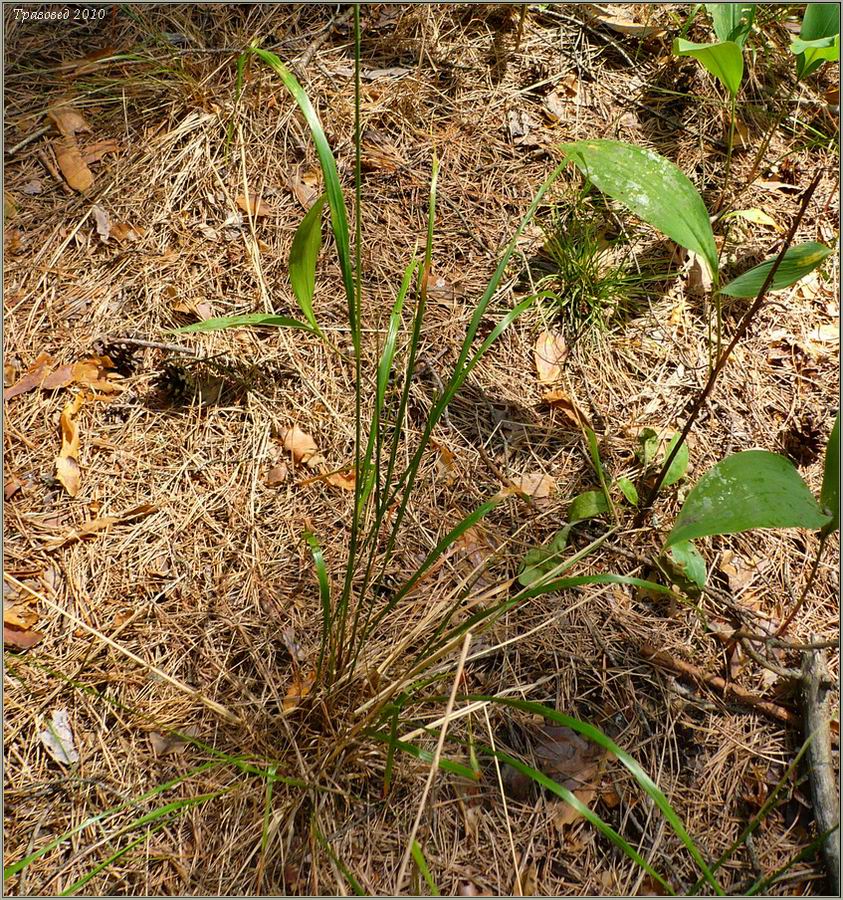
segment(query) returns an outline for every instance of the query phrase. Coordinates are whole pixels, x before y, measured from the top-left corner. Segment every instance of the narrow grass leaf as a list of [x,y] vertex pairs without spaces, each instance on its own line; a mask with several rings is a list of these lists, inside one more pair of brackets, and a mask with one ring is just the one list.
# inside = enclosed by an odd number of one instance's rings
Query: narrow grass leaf
[[827,446],[820,500],[824,511],[831,515],[831,519],[822,529],[823,536],[830,534],[839,529],[840,513],[840,414],[838,411]]
[[237,327],[284,327],[298,329],[316,333],[312,325],[286,316],[258,313],[215,318],[174,329],[172,329],[172,333],[193,333],[214,331]]
[[600,482],[606,505],[609,511],[615,516],[615,510],[611,497],[604,468],[601,461],[597,439],[593,430],[589,427],[585,425],[585,431],[588,444],[589,452],[593,466]]
[[313,299],[315,291],[315,272],[322,241],[321,217],[325,199],[323,194],[313,205],[307,213],[295,233],[290,251],[288,269],[292,288],[305,318],[316,332],[320,332],[313,310]]
[[313,830],[318,842],[347,880],[356,896],[368,896],[368,894],[344,862],[340,858],[330,846],[318,827],[314,820],[313,825]]
[[[774,276],[769,290],[774,291],[783,289],[795,283],[815,269],[833,252],[831,248],[816,242],[808,242],[789,249],[785,254]],[[743,298],[755,298],[763,285],[777,257],[771,258],[735,278],[720,290],[721,294]]]
[[[378,731],[370,731],[366,733],[374,739],[391,744],[396,749],[402,750],[428,766],[432,765],[434,760],[434,754],[418,746],[384,734]],[[440,756],[438,766],[442,771],[468,779],[475,780],[475,774],[470,767]]]
[[760,450],[748,450],[729,456],[708,470],[688,495],[666,542],[666,548],[697,537],[744,532],[756,528],[782,528],[797,527],[819,529],[829,524],[830,517],[822,512],[816,500],[792,463],[780,455]]
[[839,822],[822,833],[801,850],[790,858],[787,862],[768,876],[760,879],[748,888],[745,895],[749,897],[761,894],[766,895],[767,889],[777,881],[795,865],[803,861],[812,859],[823,845],[829,836],[839,829]]
[[672,163],[655,152],[619,141],[596,139],[565,144],[561,148],[566,155],[599,190],[626,206],[646,223],[657,229],[680,245],[697,253],[705,260],[715,282],[718,274],[718,255],[708,213],[700,194],[684,173]]
[[588,821],[634,862],[650,875],[669,895],[674,896],[675,892],[669,884],[626,840],[597,814],[595,813],[568,789],[532,767],[503,752],[488,750],[491,754],[533,780],[538,784],[550,791],[574,808],[578,813]]
[[431,874],[421,847],[417,840],[413,839],[411,846],[411,853],[416,864],[430,891],[432,896],[442,896]]
[[742,52],[740,46],[733,41],[729,40],[714,44],[700,44],[676,37],[673,44],[673,52],[680,57],[694,57],[713,75],[722,82],[733,98],[737,95],[742,80],[744,65]]
[[629,771],[638,784],[659,808],[677,835],[688,850],[711,886],[722,897],[723,891],[702,856],[699,850],[665,796],[634,758],[624,751],[599,729],[588,723],[559,712],[545,705],[531,701],[487,695],[467,695],[460,699],[486,702],[507,706],[535,715],[542,716],[573,730],[612,753]]
[[316,112],[302,87],[293,75],[274,53],[253,46],[249,49],[279,76],[301,111],[312,136],[321,168],[331,215],[332,229],[334,234],[340,268],[348,304],[348,319],[356,352],[359,354],[360,338],[357,322],[354,275],[351,259],[349,226],[345,203],[339,179],[336,162]]
[[148,839],[149,835],[156,832],[165,826],[167,822],[160,822],[146,833],[141,835],[126,846],[114,853],[105,860],[99,863],[92,869],[60,893],[59,896],[72,896],[78,893],[79,889],[82,887],[102,871],[111,865],[135,847]]
[[621,476],[615,480],[618,486],[625,498],[632,506],[638,506],[639,498],[636,487],[628,478]]
[[330,582],[321,546],[315,536],[310,532],[305,532],[303,536],[311,552],[317,576],[322,610],[322,634],[319,660],[317,666],[317,673],[321,673],[325,656],[329,651],[329,645],[331,636],[332,616],[332,610]]

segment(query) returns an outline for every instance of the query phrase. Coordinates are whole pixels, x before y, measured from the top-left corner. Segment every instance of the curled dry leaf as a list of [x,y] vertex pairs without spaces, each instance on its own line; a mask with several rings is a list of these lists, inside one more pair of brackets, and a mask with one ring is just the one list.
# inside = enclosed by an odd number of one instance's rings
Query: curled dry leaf
[[713,283],[711,274],[709,270],[708,266],[701,256],[693,251],[688,251],[688,265],[687,288],[690,295],[697,297],[707,296],[711,291]]
[[107,153],[116,153],[120,151],[121,147],[118,141],[112,140],[101,140],[85,147],[82,153],[82,157],[85,163],[89,165],[92,163],[100,161]]
[[68,185],[76,191],[83,192],[89,189],[94,183],[93,175],[82,157],[74,137],[67,137],[57,141],[54,146],[57,163]]
[[77,110],[70,106],[65,106],[48,111],[48,118],[52,121],[59,133],[66,137],[72,137],[79,132],[90,132],[91,128],[85,119]]
[[109,356],[99,356],[89,357],[73,364],[68,364],[52,369],[53,359],[47,354],[42,352],[29,369],[26,375],[10,388],[4,391],[4,400],[8,400],[35,388],[46,390],[54,390],[68,386],[74,383],[94,387],[100,390],[113,392],[121,390],[120,386],[107,380],[108,371],[115,367]]
[[325,482],[330,485],[346,491],[354,491],[356,482],[356,473],[353,469],[330,473],[324,477]]
[[[156,731],[151,731],[149,736],[153,751],[156,757],[161,757],[171,755],[176,755],[182,753],[189,744],[189,741],[173,733],[166,735]],[[196,737],[199,730],[196,726],[189,726],[179,730],[181,734],[187,737]]]
[[4,644],[20,649],[28,649],[44,639],[42,633],[31,628],[38,620],[38,613],[31,607],[24,604],[17,604],[4,598],[3,605]]
[[78,461],[79,453],[79,432],[78,423],[74,418],[79,412],[84,402],[84,397],[80,393],[75,399],[67,403],[61,415],[60,422],[62,438],[62,446],[56,461],[56,477],[65,488],[70,496],[75,497],[79,492],[81,485],[81,473]]
[[53,710],[51,720],[39,735],[40,740],[49,754],[55,761],[68,766],[79,761],[79,756],[75,747],[68,714],[65,709]]
[[315,681],[315,672],[310,672],[304,675],[298,668],[294,673],[292,682],[283,700],[282,704],[284,712],[289,712],[295,709],[300,705],[301,701],[309,695]]
[[235,202],[242,211],[256,218],[274,215],[275,211],[272,207],[256,194],[250,193],[247,198],[245,195],[238,195]]
[[663,29],[653,26],[640,24],[632,20],[613,15],[607,10],[595,5],[585,5],[592,15],[592,20],[614,32],[621,34],[637,36],[642,38],[660,36],[665,33]]
[[146,228],[129,223],[119,222],[111,224],[111,235],[118,241],[122,243],[136,241],[143,237],[146,232]]
[[320,176],[318,170],[307,170],[302,172],[294,172],[287,177],[288,185],[290,189],[295,196],[299,203],[305,210],[309,210],[313,205],[319,195]]
[[280,435],[284,449],[290,452],[294,461],[298,463],[302,463],[310,467],[315,467],[325,461],[318,451],[318,447],[311,436],[295,425],[291,428],[281,430]]
[[4,482],[4,500],[8,501],[20,491],[22,490],[23,486],[22,482],[15,476],[12,476]]
[[8,626],[4,622],[3,637],[4,645],[13,647],[23,650],[28,649],[40,642],[44,636],[42,633],[36,630],[22,630]]
[[534,350],[535,363],[540,383],[548,385],[560,380],[562,373],[562,365],[568,353],[567,345],[563,335],[558,332],[543,331],[537,339]]
[[584,426],[591,427],[588,417],[578,408],[566,393],[560,390],[554,390],[545,394],[542,399],[551,409],[558,410],[564,414],[572,423],[579,427]]
[[53,360],[47,353],[42,351],[35,360],[29,367],[26,374],[15,384],[11,387],[4,390],[4,401],[18,395],[26,392],[40,385],[43,380],[50,371],[52,366]]

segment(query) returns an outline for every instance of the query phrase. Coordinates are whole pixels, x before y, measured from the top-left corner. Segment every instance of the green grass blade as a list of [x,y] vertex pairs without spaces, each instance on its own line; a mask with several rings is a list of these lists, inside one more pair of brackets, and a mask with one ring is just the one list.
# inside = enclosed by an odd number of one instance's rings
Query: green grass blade
[[593,725],[559,712],[540,703],[512,698],[497,697],[488,695],[466,695],[462,699],[473,702],[477,701],[494,703],[507,706],[536,715],[542,716],[573,730],[612,753],[627,769],[639,785],[658,807],[689,852],[711,886],[720,897],[724,893],[699,850],[665,796],[636,760]]
[[113,816],[132,806],[136,806],[172,788],[197,774],[222,765],[222,761],[213,760],[205,763],[165,783],[154,788],[137,798],[133,798],[92,816],[50,841],[43,847],[4,867],[4,881],[17,874],[34,862],[53,850],[67,840],[90,826]]
[[626,840],[598,815],[582,802],[568,789],[549,778],[537,769],[525,764],[504,752],[487,749],[487,752],[516,769],[559,797],[575,809],[581,816],[585,818],[617,847],[655,880],[656,880],[669,895],[674,896],[675,892],[670,885]]
[[839,822],[822,833],[796,854],[789,859],[784,865],[777,869],[770,875],[756,881],[746,892],[745,896],[756,896],[763,893],[794,865],[805,860],[813,858],[829,836],[839,829]]
[[360,338],[359,332],[355,327],[357,317],[354,276],[351,260],[348,218],[335,160],[318,117],[307,95],[295,77],[274,53],[253,46],[249,49],[279,76],[301,111],[310,130],[322,170],[331,216],[332,225],[342,277],[348,304],[348,319],[356,352],[359,356]]
[[153,833],[163,828],[166,822],[161,822],[149,831],[132,841],[125,847],[117,851],[105,860],[99,863],[90,871],[78,879],[71,885],[59,894],[59,896],[73,896],[87,883],[103,870],[115,862],[136,846],[147,840],[149,834]]
[[353,891],[356,896],[369,896],[347,866],[332,849],[314,820],[312,823],[313,832],[319,844],[339,869],[350,885]]
[[598,444],[595,433],[590,427],[586,426],[585,429],[591,460],[597,474],[607,506],[614,520],[618,521],[617,511],[611,497],[604,468],[600,457]]
[[277,766],[270,766],[268,772],[266,783],[263,821],[261,839],[261,856],[265,854],[268,843],[270,819],[271,819],[272,798],[276,779],[275,777]]
[[432,896],[440,897],[441,894],[431,874],[421,847],[417,840],[414,839],[411,845],[411,853],[416,864],[430,891]]
[[171,330],[171,333],[199,333],[246,326],[257,327],[261,326],[270,327],[285,327],[304,330],[310,332],[316,333],[311,325],[286,316],[257,313],[214,318]]
[[291,285],[299,305],[307,321],[317,333],[321,333],[313,309],[313,299],[315,291],[315,271],[322,242],[321,217],[325,199],[324,194],[313,205],[307,213],[297,229],[290,250],[288,268]]
[[822,529],[823,537],[838,530],[840,521],[840,415],[838,411],[827,446],[820,500],[824,511],[832,516],[831,520]]
[[322,668],[326,653],[329,653],[329,669],[333,663],[334,651],[331,645],[332,607],[330,582],[322,548],[315,536],[309,532],[305,532],[303,536],[310,549],[316,572],[319,589],[322,612],[322,632],[320,652],[317,668],[317,678],[322,674]]
[[[402,750],[428,766],[433,764],[434,754],[414,744],[390,737],[378,731],[368,731],[367,734],[373,739],[393,745],[395,749]],[[475,781],[475,774],[471,768],[463,764],[440,756],[438,763],[438,768],[445,772]]]

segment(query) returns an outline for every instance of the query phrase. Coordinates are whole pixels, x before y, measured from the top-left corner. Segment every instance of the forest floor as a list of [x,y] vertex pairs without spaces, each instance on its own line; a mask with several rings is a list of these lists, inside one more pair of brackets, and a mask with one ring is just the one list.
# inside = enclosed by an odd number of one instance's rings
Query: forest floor
[[[174,335],[171,329],[215,316],[262,312],[299,316],[286,271],[292,236],[320,188],[318,161],[304,123],[276,75],[253,59],[237,94],[237,53],[251,42],[272,50],[296,72],[322,120],[349,199],[354,183],[354,40],[348,8],[325,5],[122,5],[90,21],[25,22],[5,10],[4,352],[4,606],[5,865],[44,851],[5,882],[7,894],[203,895],[427,893],[416,862],[395,885],[431,766],[407,753],[387,772],[386,745],[360,739],[334,769],[317,769],[326,749],[379,686],[360,683],[337,709],[307,707],[308,676],[320,651],[320,592],[303,530],[319,536],[332,582],[341,583],[354,497],[341,477],[354,459],[354,368],[312,334],[275,328]],[[441,161],[429,297],[401,454],[414,445],[500,255],[566,141],[608,137],[652,148],[680,166],[714,210],[723,190],[733,208],[761,210],[755,222],[733,218],[724,260],[731,277],[776,252],[814,174],[822,176],[795,239],[838,245],[837,65],[826,67],[795,88],[789,9],[760,6],[738,105],[738,140],[725,185],[726,114],[721,89],[695,60],[673,57],[671,47],[689,6],[531,7],[373,5],[363,7],[362,180],[364,372],[371,372],[404,266],[424,243],[433,152]],[[391,650],[429,629],[444,601],[470,581],[469,607],[508,590],[526,553],[558,532],[573,497],[597,486],[579,422],[590,421],[609,473],[640,480],[639,437],[645,427],[664,437],[679,431],[708,374],[712,311],[682,251],[625,213],[573,203],[582,178],[571,167],[543,202],[481,324],[481,337],[552,267],[542,248],[552,227],[621,231],[623,275],[586,323],[578,301],[541,302],[516,319],[473,372],[434,431],[389,574],[395,584],[406,578],[450,527],[504,487],[522,488],[461,539],[383,628],[367,664],[389,672]],[[758,662],[769,649],[778,668],[800,667],[800,653],[756,642],[754,659],[729,635],[737,627],[773,633],[798,598],[817,547],[817,535],[792,528],[701,540],[711,587],[697,602],[675,603],[626,585],[587,585],[525,601],[476,638],[461,676],[468,692],[537,701],[594,725],[635,757],[664,793],[709,862],[725,852],[784,778],[782,789],[755,833],[717,873],[726,892],[739,892],[813,843],[816,828],[804,770],[785,776],[803,742],[799,685]],[[691,484],[725,455],[756,447],[788,456],[816,495],[839,394],[839,262],[835,253],[807,279],[768,297],[690,434],[686,478],[661,492],[649,524],[635,528],[631,512],[577,570],[653,577],[651,565]],[[508,782],[486,761],[477,781],[439,772],[415,834],[437,888],[445,895],[630,895],[659,893],[657,883],[564,802]],[[551,749],[534,738],[542,718],[494,704],[458,704],[443,752],[466,763],[466,741],[491,742],[536,761],[543,746],[588,804],[682,892],[701,874],[681,840],[616,760],[585,765],[591,746],[560,730]],[[839,543],[834,535],[787,639],[836,639],[839,627]],[[316,274],[315,313],[331,341],[345,351],[349,340],[340,270],[328,238]],[[456,653],[443,667],[444,680],[399,723],[398,736],[433,753],[448,693],[456,670]],[[814,852],[791,866],[768,892],[805,895],[826,891],[824,860]],[[553,386],[566,400],[548,405],[534,355],[542,333],[566,347]],[[282,437],[293,425],[312,438],[324,462],[321,472],[291,459]],[[748,303],[732,299],[723,306],[723,332],[731,336]],[[774,133],[753,181],[736,197],[770,128]],[[767,706],[749,705],[710,681],[715,675]],[[701,13],[686,36],[708,42],[711,29]],[[69,187],[67,166],[93,177],[82,191]],[[47,114],[65,106],[82,115],[74,124]],[[584,526],[571,544],[581,550],[596,533]],[[697,679],[672,671],[664,659],[695,668]]]

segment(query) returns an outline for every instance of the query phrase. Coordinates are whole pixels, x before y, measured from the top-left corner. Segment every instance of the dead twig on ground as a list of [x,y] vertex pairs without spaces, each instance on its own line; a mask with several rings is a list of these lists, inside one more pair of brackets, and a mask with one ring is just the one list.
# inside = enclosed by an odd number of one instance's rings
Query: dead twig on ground
[[840,896],[840,853],[839,838],[835,831],[839,824],[839,800],[832,760],[832,741],[827,704],[829,677],[823,653],[817,650],[803,652],[802,675],[802,691],[805,738],[812,738],[808,753],[809,778],[817,829],[820,834],[829,832],[822,844],[822,850],[828,871],[830,894]]

